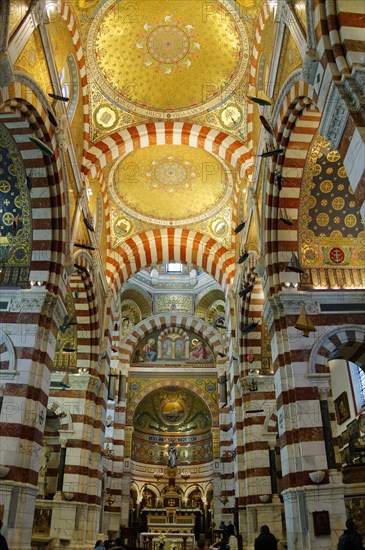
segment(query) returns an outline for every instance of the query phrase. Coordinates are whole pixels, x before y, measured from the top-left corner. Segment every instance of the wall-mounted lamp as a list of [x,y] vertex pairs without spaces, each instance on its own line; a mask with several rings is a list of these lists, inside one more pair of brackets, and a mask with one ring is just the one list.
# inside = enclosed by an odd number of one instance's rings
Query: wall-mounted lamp
[[258,385],[256,380],[254,379],[253,378],[250,382],[249,386],[248,388],[250,392],[253,392],[258,391]]

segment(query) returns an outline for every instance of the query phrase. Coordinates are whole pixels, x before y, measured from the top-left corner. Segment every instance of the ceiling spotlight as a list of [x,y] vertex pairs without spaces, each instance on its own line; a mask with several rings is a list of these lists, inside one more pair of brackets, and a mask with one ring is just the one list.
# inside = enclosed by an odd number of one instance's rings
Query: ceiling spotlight
[[242,231],[245,226],[245,222],[246,224],[245,220],[244,222],[242,222],[236,227],[234,231],[235,231],[235,234],[237,234],[241,231]]
[[239,294],[240,297],[242,297],[248,294],[252,291],[254,287],[253,285],[250,285],[240,291]]
[[255,330],[257,327],[259,323],[257,322],[253,322],[248,325],[245,325],[241,330],[242,334],[247,334]]
[[287,270],[298,273],[304,273],[304,270],[303,270],[299,260],[295,253],[293,251],[291,258],[286,267],[286,271]]
[[55,100],[63,101],[64,102],[68,102],[70,98],[66,97],[56,94],[52,93],[48,93],[49,97],[50,97]]
[[238,264],[242,264],[244,262],[248,259],[249,255],[247,252],[244,252],[241,256],[238,261]]
[[49,110],[51,109],[47,109],[47,111],[48,117],[51,123],[54,127],[57,127],[58,125],[57,121],[55,117],[51,111]]
[[260,115],[259,117],[260,121],[264,127],[270,134],[274,136],[274,132],[271,126],[267,120],[263,115]]
[[278,148],[278,149],[267,151],[257,156],[259,156],[263,158],[272,157],[281,155],[284,151],[284,149],[282,148]]
[[75,248],[76,247],[85,249],[94,251],[96,248],[93,246],[80,243],[74,243]]
[[83,216],[83,221],[86,227],[92,232],[94,232],[95,231],[91,221],[88,218],[84,217]]
[[[267,99],[263,97],[253,96],[247,96],[248,99],[260,105],[260,106],[264,106],[271,105],[271,102]],[[257,94],[260,95],[260,92]]]

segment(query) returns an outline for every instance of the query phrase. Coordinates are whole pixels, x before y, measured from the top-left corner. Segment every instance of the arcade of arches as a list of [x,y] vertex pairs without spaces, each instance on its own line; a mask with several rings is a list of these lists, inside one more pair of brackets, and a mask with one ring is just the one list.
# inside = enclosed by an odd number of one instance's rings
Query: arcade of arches
[[43,549],[51,540],[54,548],[90,550],[97,538],[117,538],[122,527],[131,538],[146,532],[166,533],[165,550],[170,550],[169,535],[185,532],[188,550],[201,538],[209,539],[220,520],[235,522],[238,549],[251,550],[261,525],[267,523],[285,548],[333,550],[349,516],[359,519],[359,529],[365,533],[365,218],[364,139],[365,111],[364,2],[357,0],[9,0],[0,2],[0,380],[1,434],[0,459],[0,514],[10,549]]

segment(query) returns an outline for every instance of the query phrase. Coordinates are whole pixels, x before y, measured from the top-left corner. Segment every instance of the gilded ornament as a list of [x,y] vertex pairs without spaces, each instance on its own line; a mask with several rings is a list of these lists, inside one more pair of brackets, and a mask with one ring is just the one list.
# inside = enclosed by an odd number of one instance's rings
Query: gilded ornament
[[333,184],[332,181],[327,179],[328,180],[323,180],[320,185],[320,188],[321,192],[326,193],[327,193],[331,192],[333,188]]
[[357,223],[357,218],[355,215],[351,214],[350,214],[345,217],[345,225],[348,227],[354,227]]
[[329,216],[325,213],[323,212],[317,216],[316,219],[317,222],[319,226],[323,227],[327,225],[328,225],[329,220]]
[[340,210],[344,208],[345,202],[343,198],[341,197],[335,197],[332,201],[332,207],[336,210]]

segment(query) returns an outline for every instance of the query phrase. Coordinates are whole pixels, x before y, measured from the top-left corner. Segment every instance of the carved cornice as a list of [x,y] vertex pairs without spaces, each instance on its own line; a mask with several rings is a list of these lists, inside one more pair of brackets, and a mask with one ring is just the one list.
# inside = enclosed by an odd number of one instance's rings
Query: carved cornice
[[319,133],[323,135],[325,139],[330,141],[332,148],[338,150],[348,118],[350,110],[345,98],[344,85],[332,82],[326,103],[319,129]]

